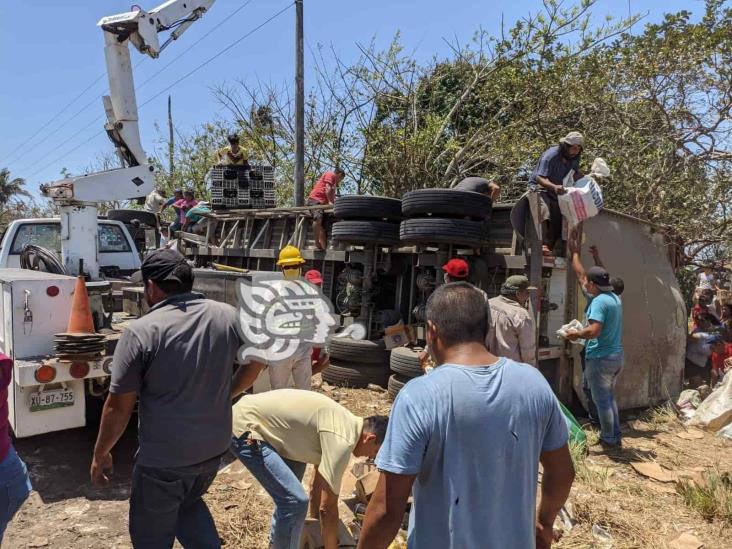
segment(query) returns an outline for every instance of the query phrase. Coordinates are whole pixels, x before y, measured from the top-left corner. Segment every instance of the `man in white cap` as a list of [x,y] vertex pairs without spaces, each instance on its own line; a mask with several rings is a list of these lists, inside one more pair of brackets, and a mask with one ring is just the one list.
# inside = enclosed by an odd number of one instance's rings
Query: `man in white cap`
[[544,152],[529,179],[529,190],[538,191],[548,211],[548,218],[544,218],[542,234],[543,238],[543,251],[545,255],[551,255],[556,241],[561,238],[562,224],[562,219],[557,196],[566,192],[562,182],[573,169],[575,182],[583,176],[579,168],[580,159],[584,146],[584,137],[580,132],[572,131],[560,139],[559,145],[552,146]]

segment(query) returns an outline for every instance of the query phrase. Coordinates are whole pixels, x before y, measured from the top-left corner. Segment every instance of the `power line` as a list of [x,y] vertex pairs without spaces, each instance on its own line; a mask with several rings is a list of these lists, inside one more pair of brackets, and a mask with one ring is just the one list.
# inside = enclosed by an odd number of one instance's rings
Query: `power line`
[[[221,50],[201,63],[166,87],[162,89],[140,105],[138,109],[141,109],[180,83],[194,74],[202,68],[230,50],[269,23],[280,16],[293,6],[294,2],[287,5],[275,13],[267,19]],[[79,148],[95,138],[104,131],[102,130],[92,135],[86,140],[52,161],[46,164],[41,168],[32,173],[29,177],[33,177],[60,161],[66,156],[79,149]],[[97,123],[101,117],[98,117],[62,143],[59,147],[69,142],[93,124]]]
[[[68,103],[49,120],[44,124],[34,133],[5,156],[0,163],[2,163],[9,159],[18,151],[30,142],[37,136],[47,127],[54,122],[67,110],[82,97],[106,75],[106,70],[105,72],[96,77],[88,86]],[[19,159],[15,159],[16,162]]]
[[[92,105],[98,102],[104,95],[100,95],[93,98],[73,115],[58,126],[52,131],[48,133],[39,141],[27,149],[20,155],[13,160],[17,162],[24,158],[55,135],[61,130],[67,127],[69,123],[76,119],[80,115],[88,109]],[[55,146],[55,150],[80,133],[78,131],[68,139],[60,144]],[[41,160],[42,156],[34,163],[26,166],[25,169],[33,165],[37,162]]]
[[[90,138],[85,141],[81,144],[67,151],[62,155],[50,162],[46,164],[41,168],[32,173],[29,177],[29,179],[40,173],[49,167],[63,160],[68,155],[75,151],[84,144],[85,144],[98,135],[105,132],[105,130],[101,130],[97,132]],[[74,139],[86,130],[99,122],[103,117],[100,116],[76,132],[59,145],[59,149]]]
[[203,62],[168,86],[164,88],[140,105],[140,109],[145,106],[157,98],[171,89],[179,83],[186,79],[211,62],[230,50],[241,42],[284,13],[294,5],[294,2],[289,4],[271,16],[265,21],[242,36],[214,55]]
[[[216,30],[249,5],[254,0],[248,0],[219,21],[216,25],[177,56],[147,79],[140,85],[135,88],[139,90],[163,72]],[[103,98],[104,94],[95,97],[83,106],[73,115],[47,134],[31,148],[29,148],[12,161],[16,163],[27,156],[31,152],[47,141],[80,115],[99,100]],[[80,97],[102,78],[107,74],[105,73],[99,77],[78,96],[74,101]],[[15,149],[17,150],[46,128],[50,124],[46,124],[22,145]],[[148,57],[143,57],[133,66],[133,71],[139,67]],[[60,145],[61,146],[81,133],[87,126],[81,129]],[[56,115],[52,121],[58,118],[59,115],[68,108],[69,105]],[[25,167],[21,173],[42,159],[42,156],[38,161]],[[57,145],[54,150],[60,147]]]
[[211,29],[202,36],[156,72],[140,84],[137,88],[139,90],[158,76],[169,67],[189,52],[201,42],[238,13],[252,3],[253,0],[248,0],[238,8],[225,17]]

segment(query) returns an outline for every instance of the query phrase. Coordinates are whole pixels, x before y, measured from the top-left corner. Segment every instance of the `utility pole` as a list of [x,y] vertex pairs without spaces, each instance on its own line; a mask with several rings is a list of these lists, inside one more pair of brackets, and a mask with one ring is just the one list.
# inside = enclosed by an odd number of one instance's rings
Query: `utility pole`
[[169,179],[172,183],[173,178],[174,168],[174,134],[172,114],[172,97],[173,96],[169,95],[168,100],[168,116],[169,138],[168,148],[169,164]]
[[296,45],[295,106],[295,156],[294,189],[295,206],[304,206],[304,181],[305,177],[304,170],[304,52],[303,29],[303,0],[295,0],[296,12]]

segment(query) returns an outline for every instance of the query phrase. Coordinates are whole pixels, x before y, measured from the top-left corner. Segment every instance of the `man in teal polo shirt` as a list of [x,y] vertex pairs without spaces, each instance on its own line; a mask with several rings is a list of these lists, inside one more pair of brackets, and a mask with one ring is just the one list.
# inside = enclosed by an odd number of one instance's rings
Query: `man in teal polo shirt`
[[609,273],[602,267],[596,266],[589,269],[581,282],[584,290],[593,297],[587,312],[588,326],[580,331],[570,332],[567,337],[572,340],[579,339],[589,340],[585,347],[586,363],[585,375],[589,384],[593,400],[597,407],[601,428],[600,443],[605,447],[616,447],[621,445],[621,436],[618,410],[614,392],[617,377],[622,369],[624,359],[622,341],[622,301],[613,291]]

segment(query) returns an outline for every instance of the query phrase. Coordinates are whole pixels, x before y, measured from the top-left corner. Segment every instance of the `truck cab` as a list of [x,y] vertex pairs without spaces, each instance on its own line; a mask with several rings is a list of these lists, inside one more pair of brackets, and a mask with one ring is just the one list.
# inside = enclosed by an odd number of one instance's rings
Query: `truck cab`
[[[37,219],[22,219],[11,222],[7,228],[0,243],[0,268],[20,268],[20,253],[26,245],[32,244],[49,249],[60,256],[61,250],[61,223],[59,218],[39,218]],[[97,244],[99,263],[101,271],[115,277],[128,275],[140,268],[141,261],[133,239],[123,222],[99,218]]]

